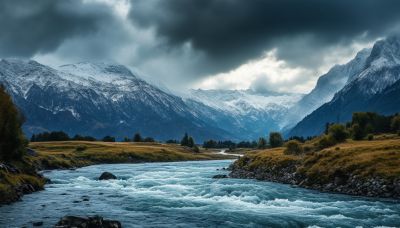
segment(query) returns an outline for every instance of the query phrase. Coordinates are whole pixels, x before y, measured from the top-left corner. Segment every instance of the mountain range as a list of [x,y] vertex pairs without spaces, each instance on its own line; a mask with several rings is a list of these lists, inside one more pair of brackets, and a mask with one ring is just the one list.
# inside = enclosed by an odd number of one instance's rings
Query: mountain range
[[209,139],[251,140],[267,134],[271,131],[285,131],[287,136],[309,136],[321,134],[327,122],[344,122],[350,120],[352,113],[356,111],[373,111],[385,114],[392,114],[400,111],[400,37],[392,36],[377,42],[371,49],[361,50],[354,58],[346,64],[335,66],[319,78],[315,87],[310,93],[306,94],[268,92],[260,93],[250,90],[191,90],[179,96],[147,82],[122,65],[111,63],[102,63],[84,62],[65,65],[55,68],[44,65],[32,60],[4,59],[0,60],[0,84],[3,84],[25,116],[26,122],[23,127],[26,135],[46,131],[62,130],[72,135],[77,134],[90,135],[100,138],[106,135],[112,135],[118,138],[131,137],[136,131],[145,136],[152,136],[159,140],[178,139],[186,132],[195,137],[198,142]]
[[347,80],[342,89],[335,93],[332,99],[321,106],[303,119],[290,131],[289,136],[299,135],[304,136],[309,136],[318,135],[323,132],[326,123],[342,123],[350,120],[353,112],[370,111],[388,115],[396,113],[400,111],[399,87],[400,71],[400,36],[391,36],[385,39],[377,41],[370,52],[365,50],[356,55],[360,58],[355,68],[354,63],[354,59],[343,67],[351,67],[354,71],[348,75]]

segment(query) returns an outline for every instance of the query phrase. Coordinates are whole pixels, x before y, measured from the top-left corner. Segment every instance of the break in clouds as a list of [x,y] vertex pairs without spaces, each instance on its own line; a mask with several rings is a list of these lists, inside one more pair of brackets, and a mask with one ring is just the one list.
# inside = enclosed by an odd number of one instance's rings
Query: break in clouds
[[44,64],[55,66],[66,63],[82,61],[112,61],[127,65],[151,81],[159,81],[174,90],[186,88],[252,89],[261,92],[271,90],[305,92],[312,88],[318,75],[330,68],[333,64],[342,63],[352,57],[359,49],[369,46],[373,41],[390,33],[396,31],[400,18],[400,1],[392,0],[342,0],[330,1],[308,0],[301,1],[295,0],[270,1],[260,0],[247,1],[235,0],[115,0],[42,0],[38,1],[24,0],[2,0],[0,4],[0,58],[14,57],[33,58]]

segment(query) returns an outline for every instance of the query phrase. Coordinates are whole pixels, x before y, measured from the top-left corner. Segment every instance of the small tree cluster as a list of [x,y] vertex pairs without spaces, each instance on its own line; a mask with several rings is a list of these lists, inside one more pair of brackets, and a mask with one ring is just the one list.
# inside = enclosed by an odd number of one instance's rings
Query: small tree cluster
[[53,131],[51,132],[44,132],[36,134],[32,134],[30,141],[32,142],[36,142],[55,141],[96,141],[96,138],[89,136],[84,136],[77,134],[73,137],[72,138],[66,133],[62,131]]
[[106,136],[104,137],[103,137],[102,141],[105,142],[115,142],[115,140],[116,142],[115,137],[110,136]]
[[188,135],[186,132],[185,134],[181,141],[181,146],[184,146],[191,147],[191,148],[195,146],[195,143],[193,137]]
[[282,135],[278,132],[271,132],[269,135],[269,143],[271,147],[271,148],[280,147],[283,145],[284,141]]

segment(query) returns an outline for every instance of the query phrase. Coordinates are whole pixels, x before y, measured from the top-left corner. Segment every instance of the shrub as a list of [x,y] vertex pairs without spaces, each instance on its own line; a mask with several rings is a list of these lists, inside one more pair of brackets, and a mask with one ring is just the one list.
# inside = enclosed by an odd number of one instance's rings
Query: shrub
[[270,145],[272,148],[279,147],[283,145],[283,139],[280,133],[278,132],[271,132],[269,135],[269,141]]
[[110,136],[106,136],[101,140],[104,142],[115,142],[115,137]]
[[320,139],[317,143],[317,145],[318,149],[322,149],[330,147],[336,144],[336,142],[334,138],[330,135],[325,135],[320,138]]
[[330,125],[328,131],[329,135],[330,135],[338,142],[342,142],[346,140],[348,136],[348,132],[346,130],[345,126],[340,124],[332,124],[334,125]]
[[75,150],[78,152],[81,152],[87,149],[87,147],[83,145],[84,146],[77,146]]
[[295,140],[290,140],[285,144],[286,148],[284,151],[284,154],[289,155],[298,155],[302,153],[303,153],[303,149],[299,141]]
[[195,153],[199,153],[200,151],[199,147],[196,145],[193,146],[193,150]]
[[374,137],[373,134],[368,134],[367,139],[370,141],[372,141]]

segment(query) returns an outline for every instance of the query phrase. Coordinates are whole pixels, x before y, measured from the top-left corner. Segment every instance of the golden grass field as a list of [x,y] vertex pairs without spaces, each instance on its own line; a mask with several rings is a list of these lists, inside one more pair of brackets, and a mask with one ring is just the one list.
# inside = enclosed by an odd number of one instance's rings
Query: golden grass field
[[87,165],[103,163],[122,163],[153,162],[166,162],[179,161],[198,160],[227,159],[229,157],[202,150],[196,154],[192,149],[175,144],[150,143],[110,142],[63,141],[61,142],[38,142],[30,143],[29,147],[37,152],[38,156],[29,157],[33,162],[40,162],[50,168],[61,167],[59,168],[79,167]]
[[[400,177],[400,137],[396,135],[377,135],[373,141],[364,140],[360,141],[347,140],[346,142],[318,151],[314,151],[298,155],[286,155],[283,153],[285,148],[283,147],[258,151],[254,151],[246,153],[247,159],[251,159],[249,163],[246,159],[242,161],[251,171],[261,166],[280,166],[285,167],[286,163],[294,162],[298,164],[298,171],[313,179],[318,179],[318,182],[323,182],[333,177],[336,172],[341,172],[358,175],[362,177],[380,177],[390,179]],[[315,141],[303,143],[303,147],[312,147]]]

